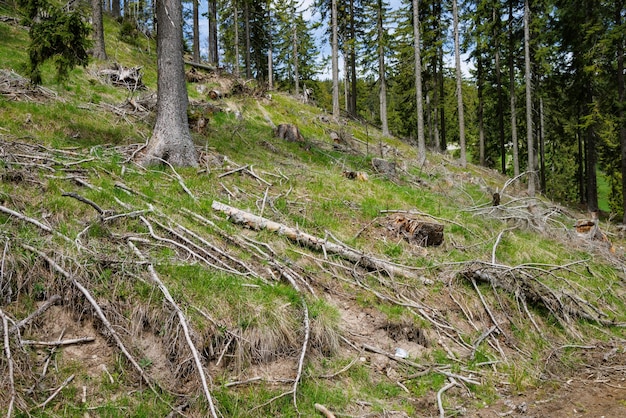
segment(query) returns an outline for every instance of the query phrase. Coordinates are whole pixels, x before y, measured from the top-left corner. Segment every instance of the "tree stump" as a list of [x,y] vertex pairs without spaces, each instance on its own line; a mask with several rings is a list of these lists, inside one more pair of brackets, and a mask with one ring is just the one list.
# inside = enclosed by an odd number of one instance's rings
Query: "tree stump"
[[444,225],[438,223],[430,222],[407,216],[404,214],[399,214],[389,219],[387,227],[396,236],[402,236],[407,242],[424,247],[429,246],[440,246],[443,242],[444,234],[443,236]]
[[304,142],[304,138],[301,134],[297,126],[290,124],[281,124],[276,127],[275,132],[275,136],[289,142]]

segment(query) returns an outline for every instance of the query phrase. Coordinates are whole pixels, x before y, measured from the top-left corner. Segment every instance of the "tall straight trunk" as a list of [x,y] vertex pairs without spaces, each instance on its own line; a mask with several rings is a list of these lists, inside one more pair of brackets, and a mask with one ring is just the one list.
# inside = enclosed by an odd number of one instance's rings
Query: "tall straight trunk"
[[111,13],[114,18],[117,18],[121,16],[121,7],[120,0],[111,0]]
[[356,36],[355,19],[354,0],[350,0],[350,36],[352,41],[349,46],[350,58],[350,77],[351,81],[350,83],[351,91],[349,103],[350,106],[349,111],[353,116],[357,116],[357,85],[356,62]]
[[[620,126],[621,161],[623,205],[624,212],[623,223],[626,224],[626,113],[625,109],[626,105],[626,96],[624,74],[624,47],[625,37],[623,31],[616,41],[617,43],[617,79],[618,101],[618,119]],[[616,3],[616,26],[620,27],[622,24],[622,19],[621,15],[623,11],[619,3]]]
[[239,15],[238,3],[237,5],[238,0],[233,0],[233,5],[234,11],[233,9],[234,41],[234,47],[235,51],[234,62],[234,75],[239,78],[240,72],[240,63],[239,32],[238,13]]
[[[273,46],[272,31],[268,29],[268,46],[269,44],[268,51],[268,89],[273,91]],[[272,25],[271,6],[271,0],[267,0],[268,20],[268,25]]]
[[[210,63],[217,67],[219,64],[218,41],[217,36],[217,0],[208,0],[208,21],[209,25],[208,32],[208,43],[209,41],[208,50],[208,57]],[[235,19],[236,22],[236,16]]]
[[457,0],[453,0],[453,14],[454,36],[455,59],[456,75],[457,100],[459,128],[460,162],[462,167],[466,167],[467,163],[466,152],[465,134],[464,113],[463,103],[462,86],[461,59],[460,58],[459,23],[457,3]]
[[545,153],[545,129],[544,120],[545,116],[544,111],[543,99],[541,96],[539,100],[540,124],[539,152],[540,154],[540,188],[542,193],[546,193],[546,182]]
[[193,0],[193,39],[192,41],[193,59],[194,62],[199,63],[200,61],[200,55],[199,22],[199,0]]
[[424,130],[423,92],[422,87],[421,47],[420,34],[420,30],[419,11],[418,6],[419,0],[413,0],[413,19],[414,41],[415,76],[416,101],[417,109],[417,129],[418,151],[418,163],[420,166],[424,164],[426,160],[426,152]]
[[378,61],[379,83],[379,94],[380,116],[382,128],[382,136],[390,136],[388,124],[387,105],[387,90],[385,62],[384,46],[383,7],[382,0],[378,0],[377,32],[378,40]]
[[[477,90],[478,106],[477,113],[479,136],[479,163],[481,166],[485,166],[485,137],[483,116],[484,112],[484,99],[483,95],[484,91],[484,70],[482,45],[476,48],[477,58]],[[480,16],[478,21],[476,25],[480,26]]]
[[292,32],[292,37],[293,59],[294,74],[295,90],[295,94],[297,97],[300,93],[299,75],[298,60],[298,39],[296,21],[296,12],[294,7],[292,11],[292,23],[293,27]]
[[445,110],[445,88],[444,84],[445,80],[443,68],[443,46],[440,45],[438,49],[439,80],[438,82],[439,86],[439,103],[441,131],[441,151],[447,151],[447,144]]
[[535,195],[536,185],[536,176],[534,152],[533,124],[532,111],[532,83],[530,48],[530,11],[529,0],[525,0],[524,7],[524,44],[525,78],[526,104],[527,151],[528,159],[527,167],[528,175],[528,193],[531,197]]
[[103,19],[102,0],[91,0],[92,11],[93,15],[94,46],[92,56],[97,59],[106,60],[107,56],[105,47],[104,32]]
[[514,18],[513,13],[513,0],[509,0],[509,54],[508,58],[509,64],[509,89],[510,99],[511,137],[513,149],[513,161],[514,175],[515,179],[520,174],[519,155],[518,135],[517,131],[516,106],[515,70],[513,47],[514,47],[514,33],[513,22]]
[[245,58],[246,76],[248,79],[252,78],[251,63],[251,46],[250,31],[249,0],[244,0],[245,39],[245,49],[246,47]]
[[348,56],[349,55],[348,50],[348,46],[346,42],[344,45],[344,53],[343,51],[344,59],[343,73],[344,85],[343,83],[344,91],[344,106],[347,112],[350,113],[350,107],[349,98],[350,94],[349,85],[350,85],[349,80],[349,70],[348,65],[349,61]]
[[585,170],[586,174],[587,204],[587,208],[589,212],[598,212],[598,204],[597,181],[596,172],[597,158],[595,146],[595,131],[592,123],[585,129]]
[[339,99],[339,80],[338,57],[338,44],[337,11],[337,0],[331,0],[331,33],[332,31],[331,39],[332,59],[332,72],[333,86],[332,90],[333,112],[333,119],[338,120],[340,116]]
[[500,60],[500,16],[496,14],[496,7],[493,10],[493,16],[492,20],[494,25],[494,33],[493,37],[495,41],[494,61],[496,76],[497,97],[498,131],[500,148],[501,166],[501,170],[502,174],[506,174],[506,159],[507,155],[506,152],[504,126],[504,113],[502,79]]
[[173,165],[182,166],[197,166],[197,155],[189,129],[187,113],[188,101],[184,69],[183,52],[182,21],[182,6],[180,0],[156,0],[157,30],[157,101],[156,120],[152,135],[139,160],[142,165],[159,164],[164,160]]

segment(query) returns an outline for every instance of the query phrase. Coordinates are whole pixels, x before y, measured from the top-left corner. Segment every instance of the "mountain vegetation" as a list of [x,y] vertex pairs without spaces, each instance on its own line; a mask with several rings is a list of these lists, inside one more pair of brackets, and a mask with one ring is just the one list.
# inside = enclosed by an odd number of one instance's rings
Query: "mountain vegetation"
[[[215,26],[205,62],[191,38],[183,45],[184,26],[155,27],[149,3],[108,1],[102,14],[103,56],[82,30],[91,11],[82,3],[0,0],[0,411],[6,416],[209,416],[213,417],[324,416],[430,417],[435,416],[623,416],[626,308],[624,231],[612,219],[620,214],[623,77],[617,82],[623,58],[622,8],[602,3],[590,9],[576,2],[457,2],[461,39],[454,45],[443,40],[452,21],[452,3],[407,1],[404,10],[392,12],[385,2],[326,2],[316,5],[329,23],[336,6],[337,48],[349,64],[342,80],[316,80],[317,51],[307,22],[296,2],[209,1],[209,18]],[[477,63],[474,80],[462,77],[445,63],[444,51],[454,46],[472,51]],[[161,22],[176,16],[181,2],[164,0],[156,14]],[[601,211],[595,173],[610,189],[611,211]],[[466,130],[466,161],[449,148]],[[152,155],[153,144],[183,138],[183,143]],[[421,55],[423,95],[417,93],[416,55]],[[528,140],[509,144],[516,127]],[[79,16],[69,27],[63,11]],[[421,49],[411,43],[420,26]],[[537,158],[528,158],[528,147],[538,146]],[[38,30],[53,34],[43,45]],[[422,124],[426,153],[417,139]],[[411,5],[419,3],[419,26]],[[388,132],[382,128],[386,102]],[[182,145],[187,156],[173,158]]]

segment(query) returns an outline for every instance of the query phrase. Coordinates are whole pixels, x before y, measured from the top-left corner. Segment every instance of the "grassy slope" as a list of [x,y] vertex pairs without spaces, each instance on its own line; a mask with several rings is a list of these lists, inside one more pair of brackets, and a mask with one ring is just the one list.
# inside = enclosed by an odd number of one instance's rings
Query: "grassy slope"
[[[555,310],[567,310],[569,291],[618,322],[626,322],[622,284],[623,242],[614,242],[618,254],[607,252],[601,243],[588,243],[570,234],[575,219],[548,202],[534,202],[508,189],[502,210],[490,208],[491,192],[507,181],[493,172],[475,167],[461,170],[449,156],[431,155],[425,168],[414,166],[415,150],[395,139],[383,139],[376,130],[351,123],[339,126],[320,121],[319,110],[277,93],[270,101],[237,95],[217,104],[225,111],[208,114],[208,127],[193,136],[204,153],[204,170],[182,169],[177,172],[194,197],[185,192],[173,171],[166,167],[144,170],[126,161],[150,133],[152,115],[114,114],[107,105],[121,105],[128,93],[101,83],[95,76],[96,62],[87,69],[76,69],[66,84],[55,84],[52,75],[44,78],[46,87],[57,92],[61,100],[28,101],[0,99],[0,139],[3,145],[1,205],[43,221],[82,247],[0,212],[4,271],[2,279],[2,311],[19,320],[54,293],[63,295],[63,308],[75,313],[75,321],[86,327],[94,314],[82,297],[23,245],[32,246],[49,255],[84,282],[114,320],[139,362],[161,386],[160,397],[137,385],[137,376],[118,354],[102,356],[112,379],[100,368],[74,360],[64,351],[55,354],[60,367],[45,378],[33,397],[23,395],[41,368],[37,350],[29,347],[18,355],[20,409],[36,416],[83,415],[90,408],[101,416],[164,416],[171,404],[183,406],[191,417],[206,414],[206,407],[180,329],[145,270],[128,248],[127,239],[131,235],[188,316],[214,385],[212,391],[224,416],[296,416],[291,396],[263,404],[291,387],[271,379],[293,378],[303,338],[303,299],[308,307],[313,334],[296,403],[301,414],[314,416],[313,404],[321,403],[338,412],[357,414],[396,410],[412,416],[436,416],[435,392],[448,382],[442,373],[422,370],[351,349],[345,341],[378,345],[391,353],[397,345],[418,346],[406,335],[390,336],[395,328],[423,332],[429,345],[410,355],[414,362],[438,366],[457,374],[478,376],[483,385],[469,385],[469,393],[455,389],[445,395],[447,412],[476,408],[494,401],[497,396],[534,386],[545,371],[564,375],[579,362],[576,350],[567,350],[554,365],[553,349],[624,337],[621,328],[601,326],[574,317],[567,321],[530,299],[528,315],[522,302],[503,290],[464,279],[477,262],[491,262],[494,253],[498,265],[521,266],[519,280],[527,275],[560,298],[562,305]],[[336,238],[367,253],[412,267],[435,284],[425,287],[416,280],[365,273],[337,259],[310,252],[268,232],[247,233],[210,209],[216,199],[321,237]],[[445,223],[445,245],[422,249],[385,233],[384,210],[417,210]],[[167,242],[150,237],[149,224],[161,238],[176,238],[165,227],[181,232],[180,224],[250,266],[259,278],[219,271]],[[148,89],[155,89],[154,57],[147,43],[138,49],[117,41],[115,23],[107,21],[107,48],[112,59],[128,66],[142,65]],[[0,55],[4,67],[18,69],[25,58],[26,32],[0,22]],[[307,144],[286,143],[274,138],[266,116],[276,123],[296,123],[301,129]],[[128,217],[103,223],[90,206],[62,194],[75,191],[111,213],[142,211],[146,218]],[[309,282],[316,293],[303,297],[286,281],[273,281],[273,276],[289,268]],[[372,171],[371,159],[384,153],[402,168],[397,179],[390,180]],[[352,132],[359,152],[336,151],[327,134],[331,130]],[[72,373],[76,379],[45,409],[33,408]],[[46,319],[23,331],[24,338],[56,339],[58,334],[45,335]],[[276,257],[262,258],[259,251],[229,242],[222,234],[255,239],[257,248]],[[367,312],[374,328],[350,329],[351,319]],[[244,173],[219,176],[245,163],[271,187]],[[345,170],[369,172],[369,182],[350,181],[341,174]],[[263,375],[265,383],[227,387],[225,383]],[[489,315],[494,315],[504,332],[479,339],[493,324]],[[211,227],[181,209],[201,215],[214,223]],[[140,342],[151,339],[161,350],[151,351]],[[190,84],[190,97],[197,101],[204,97]],[[368,340],[364,334],[378,335],[382,327],[384,340]],[[82,386],[88,389],[87,403],[80,402]],[[2,389],[1,404],[7,405],[8,391]],[[122,183],[133,189],[130,193],[115,185]],[[505,281],[509,272],[494,270]],[[355,358],[359,361],[335,376]],[[529,209],[542,214],[529,219]]]

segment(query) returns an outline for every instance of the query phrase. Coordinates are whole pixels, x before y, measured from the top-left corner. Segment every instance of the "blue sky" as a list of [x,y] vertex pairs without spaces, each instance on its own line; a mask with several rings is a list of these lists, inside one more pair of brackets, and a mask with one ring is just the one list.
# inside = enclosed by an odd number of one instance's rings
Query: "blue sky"
[[[326,57],[330,56],[330,45],[325,32],[326,28],[322,27],[314,34],[317,41],[318,48],[322,55]],[[207,55],[208,37],[208,18],[200,16],[200,39],[201,55]],[[316,14],[312,14],[312,5],[315,0],[303,0],[300,10],[304,11],[304,18],[309,20],[312,19],[318,20],[320,16]],[[470,63],[466,63],[467,56],[462,56],[462,70],[465,76],[469,77],[469,71],[474,66]],[[390,0],[391,10],[399,10],[402,6],[402,0]],[[330,64],[326,67],[318,77],[322,79],[331,77],[331,73]],[[200,9],[200,13],[206,13],[207,9],[207,2],[201,2]],[[454,58],[451,54],[446,61],[450,67],[454,65]],[[340,76],[341,78],[343,62],[340,56]]]

